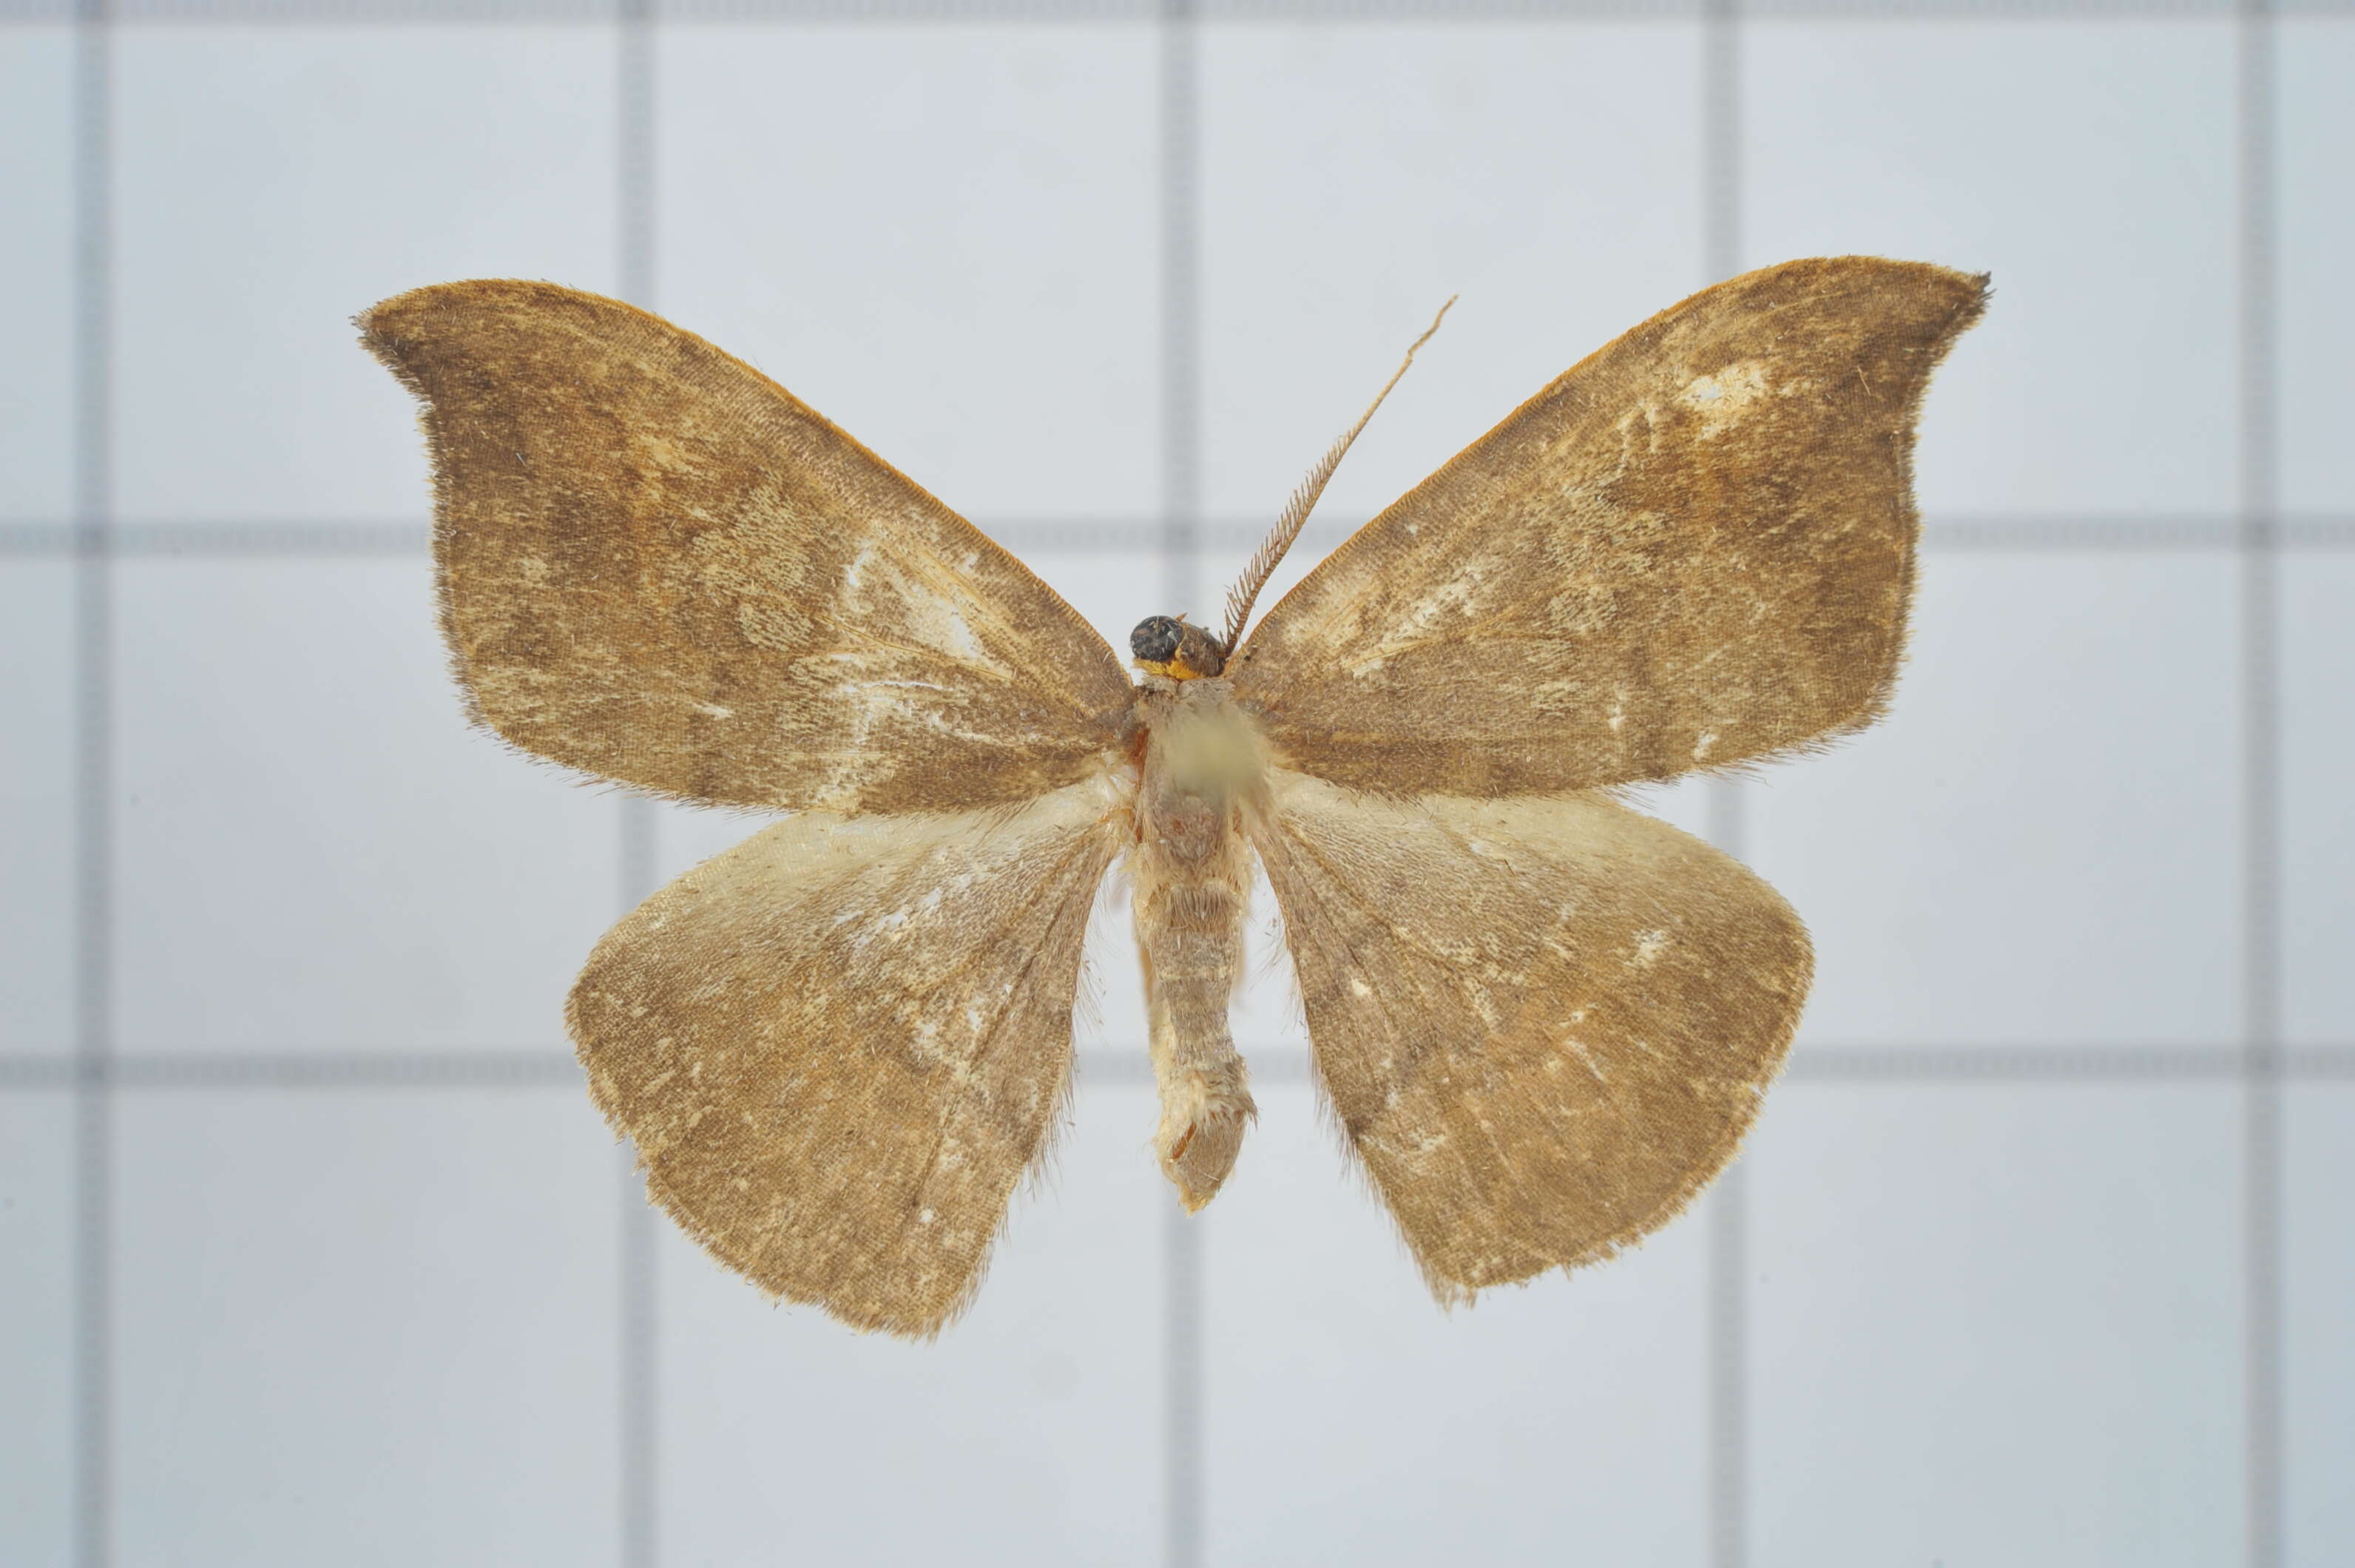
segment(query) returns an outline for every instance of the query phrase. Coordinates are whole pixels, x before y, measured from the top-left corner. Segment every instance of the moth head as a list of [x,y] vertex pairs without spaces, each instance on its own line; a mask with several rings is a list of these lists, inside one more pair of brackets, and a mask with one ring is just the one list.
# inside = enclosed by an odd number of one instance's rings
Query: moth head
[[1219,676],[1225,667],[1225,650],[1207,631],[1178,617],[1153,616],[1140,623],[1132,633],[1130,642],[1135,663],[1147,672],[1180,681]]

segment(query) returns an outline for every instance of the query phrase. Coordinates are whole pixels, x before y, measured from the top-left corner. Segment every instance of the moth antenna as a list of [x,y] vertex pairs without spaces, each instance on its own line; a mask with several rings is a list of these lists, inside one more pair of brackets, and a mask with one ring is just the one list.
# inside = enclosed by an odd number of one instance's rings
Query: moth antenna
[[1431,325],[1407,350],[1401,365],[1355,424],[1333,444],[1294,491],[1268,538],[1256,551],[1242,577],[1229,590],[1223,646],[1231,654],[1238,645],[1256,598],[1305,526],[1313,507],[1347,451],[1412,365],[1416,353],[1437,331],[1446,313],[1460,296],[1452,296],[1441,307]]

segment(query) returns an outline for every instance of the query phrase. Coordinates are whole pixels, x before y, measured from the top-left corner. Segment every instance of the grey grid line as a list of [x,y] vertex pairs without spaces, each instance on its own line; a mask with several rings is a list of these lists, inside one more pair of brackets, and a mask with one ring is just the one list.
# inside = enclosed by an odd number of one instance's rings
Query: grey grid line
[[[2105,518],[2027,516],[1934,516],[1924,519],[1924,549],[1941,552],[2065,551],[2103,552],[2229,551],[2243,544],[2243,517],[2179,514],[2154,514],[2138,517],[2119,516]],[[2355,517],[2316,516],[2272,524],[2278,544],[2307,550],[2355,549]]]
[[658,1354],[659,1299],[657,1289],[658,1223],[631,1145],[623,1142],[617,1156],[620,1232],[620,1296],[618,1403],[620,1486],[617,1498],[619,1560],[623,1568],[651,1568],[658,1561],[660,1359]]
[[[1161,516],[1157,534],[1163,591],[1171,607],[1191,605],[1200,587],[1201,528],[1200,508],[1200,59],[1197,0],[1160,0],[1157,22],[1156,95],[1160,279]],[[1172,1204],[1163,1212],[1165,1272],[1163,1486],[1165,1568],[1198,1568],[1203,1558],[1206,1499],[1204,1467],[1204,1239],[1202,1220]]]
[[[279,522],[116,522],[109,529],[101,549],[110,558],[186,558],[202,560],[424,557],[430,547],[430,525],[421,521],[357,520],[347,522],[301,520]],[[74,523],[16,522],[0,525],[0,559],[59,557],[74,554],[81,548]]]
[[[257,522],[123,522],[111,525],[101,542],[90,541],[72,522],[0,522],[0,559],[66,559],[101,549],[112,558],[147,560],[422,560],[430,553],[430,523],[378,520]],[[1934,515],[1924,522],[1923,548],[1938,553],[2091,553],[2238,552],[2244,543],[2243,517],[2192,514],[2092,516]],[[1166,516],[1154,517],[976,518],[976,526],[1010,550],[1169,556],[1171,531]],[[2319,514],[2266,519],[2267,549],[2274,553],[2355,551],[2355,517]],[[1265,519],[1194,517],[1189,528],[1197,552],[1242,552],[1255,546],[1265,532]],[[1296,548],[1311,558],[1328,552],[1366,519],[1345,517],[1313,521]],[[1193,590],[1171,579],[1171,592],[1189,597]]]
[[[607,25],[619,20],[637,0],[131,0],[116,8],[115,20],[133,25]],[[996,22],[1133,25],[1155,23],[1165,12],[1156,0],[672,0],[651,7],[651,18],[663,25],[766,23],[779,25],[964,24]],[[1710,0],[1210,0],[1196,13],[1199,20],[1229,25],[1262,23],[1343,26],[1408,22],[1463,24],[1544,22],[1706,21]],[[1766,0],[1751,10],[1754,21],[1833,20],[1902,22],[1923,20],[2229,20],[2238,13],[2235,0]],[[75,0],[0,0],[0,26],[69,23],[76,17]],[[2285,13],[2325,16],[2355,14],[2355,0],[2296,0]]]
[[[1860,1086],[1983,1083],[2019,1087],[2136,1083],[2192,1084],[2235,1082],[2242,1076],[2244,1057],[2239,1045],[2193,1046],[2147,1044],[1902,1045],[1809,1045],[1803,1040],[1795,1050],[1783,1075],[1786,1083]],[[1153,1079],[1144,1042],[1111,1042],[1079,1053],[1077,1079],[1082,1087],[1151,1084]],[[1296,1087],[1315,1083],[1310,1052],[1295,1043],[1263,1042],[1241,1044],[1255,1083]],[[2355,1040],[2286,1049],[2278,1053],[2279,1072],[2287,1079],[2331,1082],[2355,1078]]]
[[655,308],[657,250],[656,156],[658,38],[651,0],[622,0],[617,52],[617,142],[616,195],[619,285],[623,298],[648,310]]
[[2274,510],[2276,496],[2275,259],[2275,28],[2268,0],[2243,0],[2237,33],[2236,127],[2239,191],[2239,479],[2241,507],[2241,690],[2243,749],[2242,776],[2243,1112],[2245,1553],[2249,1568],[2279,1568],[2282,1557],[2281,1152],[2279,875],[2279,635]]
[[[581,1068],[570,1051],[551,1048],[349,1051],[113,1052],[101,1064],[67,1051],[0,1053],[0,1092],[72,1091],[95,1081],[116,1093],[259,1090],[462,1091],[581,1088]],[[2240,1045],[1802,1045],[1785,1070],[1787,1083],[1848,1085],[1998,1084],[2008,1086],[2234,1083],[2243,1076],[2247,1053]],[[1154,1078],[1144,1041],[1115,1041],[1077,1052],[1074,1077],[1080,1089],[1148,1086]],[[2280,1048],[2275,1070],[2285,1081],[2355,1082],[2355,1041]],[[1296,1088],[1314,1082],[1309,1053],[1295,1042],[1263,1042],[1238,1047],[1252,1062],[1254,1083]]]
[[[619,1208],[618,1529],[621,1568],[654,1568],[659,1558],[660,1515],[658,1222],[633,1147],[625,1142],[619,1150]],[[616,39],[616,184],[617,272],[622,297],[645,309],[655,309],[658,236],[656,220],[657,41],[652,0],[621,0]],[[620,913],[627,913],[654,891],[658,880],[655,806],[645,798],[625,795],[615,803]]]
[[74,1182],[73,1552],[80,1568],[102,1568],[111,1560],[112,1347],[112,1114],[106,1068],[112,1046],[112,892],[113,877],[112,594],[107,534],[112,510],[112,225],[111,165],[112,56],[107,0],[79,0],[74,30],[73,146],[75,320],[74,337],[75,589],[74,796],[76,1115]]
[[1859,1084],[1881,1083],[1987,1083],[2009,1084],[2154,1082],[2190,1083],[2236,1080],[2242,1069],[2241,1055],[2237,1046],[2032,1046],[1901,1047],[1848,1046],[1809,1049],[1803,1045],[1795,1051],[1785,1072],[1791,1082]]
[[397,1090],[579,1087],[581,1073],[572,1054],[558,1049],[479,1049],[442,1051],[306,1051],[298,1050],[253,1051],[112,1052],[101,1062],[62,1054],[15,1053],[0,1056],[0,1088],[73,1087],[85,1083],[113,1091],[376,1089]]
[[1764,0],[1749,8],[1753,20],[1767,23],[1789,21],[1839,21],[1981,20],[1997,22],[2057,19],[2117,21],[2229,20],[2234,13],[2232,0]]
[[1747,1559],[1748,1420],[1747,1204],[1745,1177],[1737,1157],[1708,1194],[1708,1300],[1706,1305],[1707,1541],[1710,1568],[1741,1568]]
[[[1738,1151],[1710,1193],[1706,1315],[1707,1458],[1705,1503],[1710,1568],[1742,1568],[1746,1562],[1748,1464],[1747,1424],[1748,1366],[1746,1189]],[[1740,272],[1742,260],[1743,16],[1741,0],[1710,0],[1703,32],[1701,123],[1701,256],[1705,276],[1711,283]],[[1744,843],[1742,784],[1736,779],[1718,778],[1705,786],[1706,836],[1720,848],[1739,858]]]

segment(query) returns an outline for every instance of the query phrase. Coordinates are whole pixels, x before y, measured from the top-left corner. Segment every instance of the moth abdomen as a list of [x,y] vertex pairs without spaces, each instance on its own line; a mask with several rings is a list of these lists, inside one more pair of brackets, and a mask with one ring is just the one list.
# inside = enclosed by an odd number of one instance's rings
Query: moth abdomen
[[[1242,972],[1242,932],[1248,907],[1251,861],[1239,823],[1245,803],[1262,790],[1256,742],[1222,679],[1147,677],[1136,709],[1147,739],[1135,815],[1137,839],[1128,861],[1137,940],[1146,983],[1151,1052],[1164,1112],[1155,1142],[1166,1174],[1190,1211],[1209,1202],[1231,1170],[1247,1125],[1255,1115],[1245,1064],[1233,1046],[1227,1010]],[[1186,656],[1175,636],[1201,630],[1173,621],[1172,653]]]

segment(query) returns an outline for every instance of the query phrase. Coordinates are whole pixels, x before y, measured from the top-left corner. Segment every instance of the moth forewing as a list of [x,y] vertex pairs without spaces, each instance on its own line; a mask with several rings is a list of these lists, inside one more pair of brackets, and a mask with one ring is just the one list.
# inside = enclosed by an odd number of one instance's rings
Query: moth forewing
[[1492,795],[1562,793],[1737,764],[1869,723],[1887,699],[1902,645],[1919,526],[1910,485],[1913,428],[1931,370],[1985,306],[1986,279],[1922,263],[1847,257],[1769,267],[1695,294],[1581,362],[1352,537],[1267,613],[1224,672],[1280,753],[1299,769],[1377,793]]
[[668,797],[776,809],[942,810],[1023,801],[1085,776],[1115,739],[1131,691],[1117,657],[1079,615],[1015,558],[783,388],[692,334],[625,304],[543,283],[485,279],[420,289],[381,303],[359,317],[364,342],[419,399],[435,476],[434,549],[445,639],[475,716],[515,746]]

